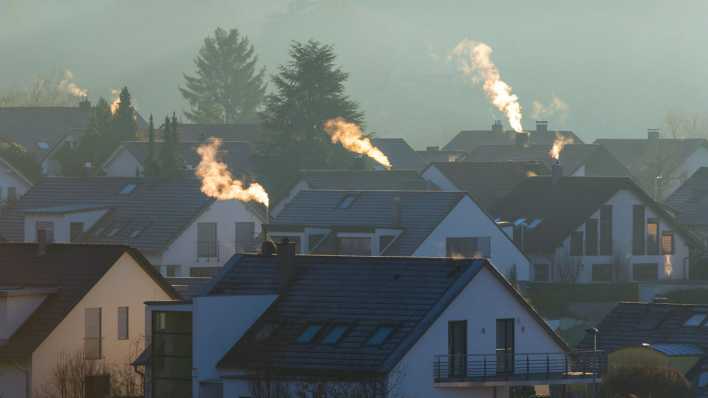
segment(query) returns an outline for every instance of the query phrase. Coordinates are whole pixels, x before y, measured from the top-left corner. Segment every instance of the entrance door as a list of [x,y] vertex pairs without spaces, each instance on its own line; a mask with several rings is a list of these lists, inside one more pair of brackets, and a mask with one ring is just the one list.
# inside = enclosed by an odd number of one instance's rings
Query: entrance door
[[514,369],[515,335],[514,337],[514,319],[498,319],[496,322],[496,346],[497,368],[497,373],[513,373]]
[[449,360],[448,364],[450,377],[465,377],[467,370],[467,320],[462,321],[450,321],[448,325],[448,348]]

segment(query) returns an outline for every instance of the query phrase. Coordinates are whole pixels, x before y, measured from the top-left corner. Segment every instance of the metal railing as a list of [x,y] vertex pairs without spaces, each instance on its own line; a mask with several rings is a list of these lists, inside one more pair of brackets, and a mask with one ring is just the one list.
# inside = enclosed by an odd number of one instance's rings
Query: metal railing
[[471,381],[476,382],[508,380],[532,380],[566,378],[598,378],[604,373],[607,367],[607,355],[601,351],[579,351],[571,353],[512,353],[500,352],[495,354],[437,355],[434,360],[434,376],[435,382],[457,381]]

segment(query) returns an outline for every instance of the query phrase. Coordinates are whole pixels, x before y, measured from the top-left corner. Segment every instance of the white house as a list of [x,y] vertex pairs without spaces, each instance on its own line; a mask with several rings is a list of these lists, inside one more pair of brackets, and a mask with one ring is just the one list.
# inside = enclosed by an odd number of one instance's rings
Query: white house
[[532,279],[536,281],[559,281],[584,283],[595,282],[685,280],[690,278],[690,248],[699,248],[702,244],[657,203],[628,178],[598,177],[533,177],[521,182],[499,205],[495,214],[511,236],[533,261]]
[[[545,388],[549,385],[585,384],[600,380],[604,355],[598,352],[573,353],[508,282],[490,263],[483,259],[418,258],[410,257],[358,257],[297,255],[291,242],[282,242],[275,256],[268,247],[261,255],[236,255],[201,295],[181,304],[148,303],[148,315],[153,326],[147,331],[153,348],[144,358],[148,398],[187,398],[256,397],[258,389],[295,392],[304,396],[340,396],[344,392],[360,392],[362,396],[403,396],[412,398],[505,396],[518,385]],[[175,354],[167,339],[178,334],[192,340],[192,351]]]
[[417,191],[396,190],[368,191],[315,190],[299,192],[267,226],[267,235],[276,240],[286,237],[296,242],[298,253],[377,256],[462,257],[485,257],[491,259],[501,272],[511,278],[527,281],[530,275],[530,262],[514,243],[470,196],[463,192]]
[[18,170],[5,160],[0,157],[0,206],[8,204],[13,204],[29,190],[33,185],[31,181]]
[[1,243],[0,248],[0,396],[11,398],[29,398],[58,390],[58,385],[54,373],[72,361],[85,362],[83,368],[103,369],[91,374],[97,388],[111,384],[110,377],[116,377],[118,373],[133,374],[130,364],[136,351],[142,349],[145,326],[145,301],[156,300],[166,301],[178,298],[175,292],[155,271],[144,257],[137,251],[124,246],[26,243]]
[[0,218],[0,235],[11,241],[37,241],[40,233],[45,234],[48,241],[65,242],[117,243],[137,248],[166,276],[209,276],[215,273],[235,252],[255,250],[266,211],[259,206],[238,201],[218,201],[205,196],[200,189],[200,182],[197,178],[167,179],[103,177],[81,178],[68,178],[56,177],[44,179],[26,194],[9,213]]

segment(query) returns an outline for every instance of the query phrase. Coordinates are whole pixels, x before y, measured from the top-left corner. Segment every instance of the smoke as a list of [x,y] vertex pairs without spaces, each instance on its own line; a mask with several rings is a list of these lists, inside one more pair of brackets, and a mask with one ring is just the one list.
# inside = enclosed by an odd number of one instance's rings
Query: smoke
[[560,154],[566,145],[574,143],[574,139],[572,137],[568,137],[560,134],[561,133],[556,132],[554,141],[551,149],[549,152],[549,156],[554,159],[558,161]]
[[464,38],[451,52],[449,58],[457,60],[460,71],[466,76],[470,77],[475,84],[483,81],[482,88],[494,106],[506,115],[512,129],[518,133],[523,131],[521,121],[522,117],[521,108],[517,96],[512,93],[512,87],[501,79],[500,72],[491,59],[492,48],[487,44]]
[[248,187],[245,187],[243,182],[233,177],[226,164],[217,159],[218,150],[222,142],[220,139],[212,137],[209,142],[198,147],[197,152],[202,157],[195,173],[202,180],[201,191],[206,195],[221,200],[232,200],[234,199],[245,202],[255,201],[269,207],[269,196],[261,184],[254,182],[250,183]]
[[59,82],[58,87],[59,91],[65,92],[73,96],[82,98],[88,96],[88,90],[84,89],[79,86],[73,81],[74,77],[72,72],[69,69],[65,70],[63,79]]
[[556,96],[552,96],[551,100],[547,105],[538,100],[534,100],[532,104],[531,116],[535,119],[543,119],[558,116],[562,119],[564,119],[569,109],[568,104],[560,98]]
[[118,110],[121,101],[120,100],[120,90],[114,89],[112,89],[111,92],[112,97],[112,101],[110,105],[110,110],[113,115],[115,115]]
[[327,120],[324,124],[324,129],[330,136],[332,144],[340,143],[343,147],[351,152],[368,156],[389,170],[391,169],[391,164],[388,158],[380,149],[373,145],[370,139],[364,135],[359,126],[354,123],[349,122],[340,117]]

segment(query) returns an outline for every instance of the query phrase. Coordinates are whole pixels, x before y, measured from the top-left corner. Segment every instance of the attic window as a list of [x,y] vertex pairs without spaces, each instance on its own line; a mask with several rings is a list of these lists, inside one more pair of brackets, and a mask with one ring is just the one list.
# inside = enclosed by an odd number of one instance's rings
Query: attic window
[[120,230],[122,228],[118,227],[114,227],[114,228],[110,230],[107,234],[108,237],[112,237],[116,235]]
[[338,324],[331,327],[328,332],[322,340],[322,344],[327,344],[331,345],[336,344],[340,341],[349,328],[349,326],[344,324]]
[[532,229],[537,227],[541,222],[543,220],[539,219],[535,219],[528,225],[528,229]]
[[296,342],[300,344],[307,344],[312,342],[322,329],[322,324],[310,324],[297,339]]
[[337,207],[340,209],[345,209],[350,208],[356,197],[355,195],[346,195],[340,202]]
[[49,150],[49,144],[46,142],[38,142],[37,145],[39,149],[44,150]]
[[136,185],[134,184],[127,184],[121,189],[120,194],[129,194],[133,192],[136,187]]
[[140,229],[136,229],[130,234],[130,238],[135,238],[143,231]]
[[388,325],[386,326],[379,326],[369,338],[366,344],[370,346],[379,346],[383,344],[390,336],[394,330],[393,326]]
[[704,313],[694,313],[684,324],[684,326],[689,327],[696,327],[701,325],[706,318],[706,314]]

